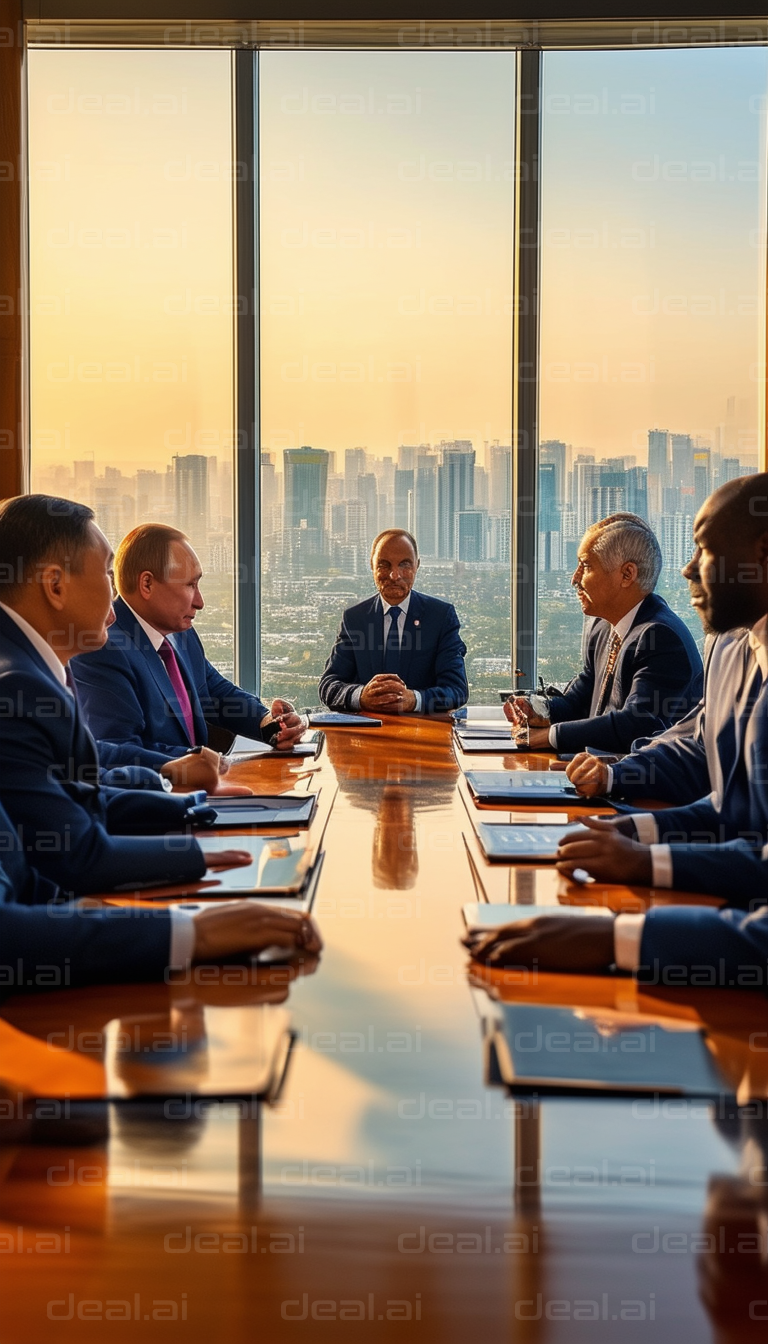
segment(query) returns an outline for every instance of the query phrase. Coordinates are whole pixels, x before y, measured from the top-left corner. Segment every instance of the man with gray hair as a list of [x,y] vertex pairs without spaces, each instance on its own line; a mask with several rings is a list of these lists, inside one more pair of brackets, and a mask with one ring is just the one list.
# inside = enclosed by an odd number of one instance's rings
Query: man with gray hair
[[701,697],[703,680],[702,662],[695,641],[683,622],[654,590],[663,563],[657,538],[645,520],[623,513],[605,519],[589,528],[580,542],[572,583],[585,617],[593,618],[587,635],[583,668],[562,694],[549,699],[547,716],[536,712],[528,697],[516,697],[505,704],[505,712],[514,726],[528,729],[528,745],[534,749],[551,749],[566,755],[592,748],[621,754],[628,752],[634,739],[658,733],[688,713]]

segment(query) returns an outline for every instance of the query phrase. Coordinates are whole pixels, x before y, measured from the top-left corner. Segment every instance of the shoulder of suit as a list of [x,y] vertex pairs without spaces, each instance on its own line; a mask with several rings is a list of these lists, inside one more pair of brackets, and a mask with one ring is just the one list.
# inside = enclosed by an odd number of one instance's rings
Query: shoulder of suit
[[693,635],[682,619],[669,605],[664,598],[655,593],[650,593],[643,603],[647,611],[638,610],[636,621],[629,633],[641,636],[653,628],[667,629],[690,648],[697,645]]

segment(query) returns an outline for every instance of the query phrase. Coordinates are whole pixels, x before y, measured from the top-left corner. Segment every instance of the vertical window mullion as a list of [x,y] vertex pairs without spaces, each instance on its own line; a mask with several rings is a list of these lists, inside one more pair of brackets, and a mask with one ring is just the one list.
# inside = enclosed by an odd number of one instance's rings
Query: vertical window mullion
[[511,565],[513,684],[533,685],[536,671],[538,491],[537,484],[539,356],[539,317],[540,193],[541,81],[542,51],[525,49],[518,54],[515,136],[515,207],[513,335],[513,437]]
[[235,625],[236,675],[241,687],[258,692],[261,681],[260,597],[261,584],[259,284],[258,233],[259,202],[258,159],[258,53],[252,50],[235,52],[235,247],[236,313],[235,317],[236,381],[235,508]]

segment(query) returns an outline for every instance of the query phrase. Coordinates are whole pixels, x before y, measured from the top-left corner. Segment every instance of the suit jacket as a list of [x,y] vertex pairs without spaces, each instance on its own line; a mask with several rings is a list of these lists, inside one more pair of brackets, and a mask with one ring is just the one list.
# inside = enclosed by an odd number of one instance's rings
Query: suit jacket
[[701,701],[687,716],[657,736],[633,743],[632,752],[614,765],[611,797],[636,799],[649,798],[680,805],[693,802],[707,795],[721,784],[721,769],[717,743],[724,724],[729,717],[742,680],[749,651],[746,631],[737,630],[708,639],[704,667],[704,693]]
[[260,739],[260,723],[268,711],[257,697],[243,691],[219,673],[206,658],[200,638],[193,629],[169,637],[188,691],[194,717],[195,743],[190,742],[178,702],[164,664],[127,604],[119,598],[114,602],[116,619],[109,631],[107,643],[99,650],[74,658],[70,664],[77,688],[77,694],[105,765],[133,764],[159,769],[168,759],[185,754],[192,745],[208,745],[208,723],[236,732]]
[[738,707],[734,703],[744,680],[744,641],[737,638],[724,647],[720,677],[710,694],[705,709],[705,733],[711,793],[688,805],[651,813],[656,822],[658,843],[670,845],[674,888],[722,896],[732,905],[745,907],[768,900],[768,681],[758,685],[752,680]]
[[701,906],[655,907],[645,917],[640,950],[638,978],[646,982],[679,987],[727,987],[765,989],[768,985],[768,906],[763,905],[750,914],[732,908],[720,910]]
[[571,753],[593,747],[607,751],[628,752],[637,737],[657,733],[685,715],[700,699],[702,692],[702,663],[695,641],[685,625],[662,598],[651,592],[642,602],[620,648],[607,707],[598,717],[591,708],[598,695],[612,630],[606,620],[595,620],[589,632],[584,667],[562,696],[554,696],[550,702],[550,721],[557,726],[555,736],[556,750]]
[[101,787],[98,781],[99,764],[96,747],[72,696],[59,682],[13,620],[0,609],[0,802],[5,808],[23,846],[41,875],[57,883],[65,892],[79,894],[109,890],[126,883],[167,882],[199,879],[206,868],[201,850],[192,836],[178,835],[170,842],[166,833],[182,831],[190,796]]
[[[61,988],[78,984],[160,979],[168,961],[172,920],[167,909],[152,910],[149,920],[144,909],[139,924],[136,911],[126,909],[82,909],[74,902],[59,903],[61,894],[55,883],[41,876],[28,862],[7,813],[0,806],[0,992]],[[135,922],[133,928],[126,924],[126,916]]]
[[[408,688],[421,693],[423,713],[452,711],[462,706],[469,697],[464,661],[466,648],[459,634],[460,626],[454,606],[412,590],[401,641],[399,675]],[[376,595],[346,610],[334,645],[319,684],[320,698],[330,709],[342,711],[350,708],[354,691],[384,670],[384,619],[381,598]]]

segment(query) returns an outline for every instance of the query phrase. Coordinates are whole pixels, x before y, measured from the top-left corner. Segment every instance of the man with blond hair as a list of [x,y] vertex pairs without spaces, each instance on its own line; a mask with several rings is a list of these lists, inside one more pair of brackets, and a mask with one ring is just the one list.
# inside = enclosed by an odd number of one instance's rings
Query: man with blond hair
[[622,754],[629,751],[634,739],[655,734],[687,714],[702,696],[702,663],[695,641],[683,622],[654,591],[662,565],[659,543],[645,520],[621,513],[596,524],[585,532],[577,551],[577,566],[571,581],[585,617],[593,618],[587,632],[584,667],[562,694],[551,697],[546,714],[536,713],[528,697],[516,697],[505,704],[506,715],[517,729],[527,727],[528,746],[570,754],[591,748]]
[[149,766],[183,787],[204,787],[213,793],[225,761],[207,746],[211,726],[266,741],[265,729],[279,721],[279,731],[271,740],[278,749],[289,749],[301,736],[305,727],[289,702],[277,698],[268,709],[259,698],[229,681],[208,660],[193,621],[205,605],[199,588],[203,568],[185,533],[164,524],[146,523],[132,530],[121,542],[114,557],[115,618],[104,647],[74,659],[72,669],[79,699],[92,731],[112,764],[125,763]]

